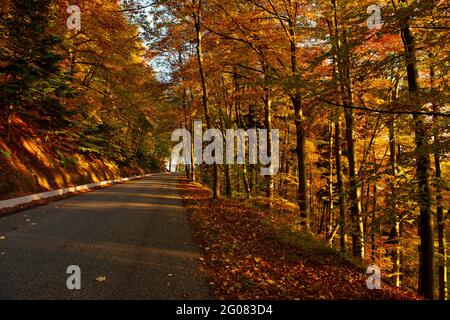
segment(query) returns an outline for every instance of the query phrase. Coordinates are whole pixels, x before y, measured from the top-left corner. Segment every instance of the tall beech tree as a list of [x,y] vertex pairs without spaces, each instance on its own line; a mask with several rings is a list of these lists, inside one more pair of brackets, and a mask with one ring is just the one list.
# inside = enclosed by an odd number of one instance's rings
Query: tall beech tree
[[[430,157],[426,150],[429,136],[426,129],[423,116],[418,115],[414,115],[415,129],[416,156],[417,168],[418,192],[420,211],[419,227],[421,240],[420,253],[419,280],[419,293],[430,299],[434,299],[434,233],[432,211],[432,202],[429,170],[430,172]],[[407,66],[407,72],[408,88],[412,99],[419,94],[420,86],[419,88],[415,37],[411,30],[409,22],[410,18],[410,12],[406,1],[400,0],[399,3],[400,7],[399,12],[402,16],[400,20],[400,26],[405,52],[405,58]]]

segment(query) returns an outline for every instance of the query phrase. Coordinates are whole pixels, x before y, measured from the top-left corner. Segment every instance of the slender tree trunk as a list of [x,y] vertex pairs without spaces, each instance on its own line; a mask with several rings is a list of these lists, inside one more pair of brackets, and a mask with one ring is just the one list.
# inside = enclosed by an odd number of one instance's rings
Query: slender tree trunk
[[[397,156],[396,129],[396,121],[393,117],[389,126],[390,163],[392,179],[390,186],[391,190],[390,209],[390,213],[392,221],[391,226],[391,232],[389,242],[394,247],[391,251],[391,257],[393,264],[393,268],[392,272],[394,276],[394,282],[397,287],[401,287],[401,248],[400,241],[401,221],[397,207],[397,188],[395,184],[398,174]],[[395,82],[390,99],[392,103],[397,99],[399,87],[399,72],[397,72],[395,76]]]
[[229,165],[225,165],[224,168],[225,177],[226,181],[225,189],[225,193],[228,198],[231,198],[232,196],[232,189],[230,167]]
[[[246,170],[248,178],[247,179],[250,195],[257,194],[258,192],[258,175],[257,171],[259,165],[249,164]],[[262,128],[258,120],[258,107],[255,103],[251,103],[249,107],[249,113],[247,117],[248,128]],[[243,122],[242,128],[247,128]]]
[[[297,144],[296,151],[298,160],[299,200],[298,199],[300,210],[301,224],[304,229],[308,231],[310,230],[310,211],[308,197],[308,190],[307,171],[306,164],[307,160],[306,151],[306,132],[305,128],[301,94],[297,92],[290,97],[293,105],[295,116],[295,120],[297,140]],[[294,77],[298,82],[300,79],[298,68],[297,57],[297,43],[294,23],[290,20],[290,31],[291,41],[290,45],[291,63],[291,69]]]
[[441,157],[439,152],[436,152],[434,156],[435,160],[436,175],[437,183],[436,191],[437,213],[438,235],[438,242],[439,264],[439,300],[448,300],[448,290],[447,267],[447,259],[446,236],[446,227],[445,229],[446,218],[444,213],[443,202],[442,188],[440,185],[442,181]]
[[[372,211],[372,227],[371,232],[372,252],[372,262],[376,264],[376,230],[377,232],[376,228],[377,222],[376,224],[377,218],[377,194],[378,192],[376,182],[373,187]],[[370,185],[369,188],[370,190]]]
[[400,274],[401,276],[401,258],[400,235],[400,223],[401,223],[397,208],[397,195],[395,183],[398,173],[397,164],[395,128],[395,121],[394,118],[389,126],[390,150],[390,161],[392,176],[392,181],[390,187],[391,188],[390,213],[392,221],[391,224],[391,232],[389,242],[394,247],[391,251],[391,256],[393,264],[393,268],[392,272],[394,276],[394,282],[397,287],[401,287]]
[[252,196],[252,195],[248,179],[248,173],[247,166],[245,163],[242,167],[243,181],[245,191],[247,198],[251,198]]
[[299,203],[302,227],[309,231],[310,227],[310,221],[308,201],[308,184],[307,179],[306,156],[306,133],[304,128],[303,117],[303,112],[301,106],[301,101],[298,97],[294,97],[293,102],[295,111],[297,139],[297,145],[296,150],[298,162],[299,195]]
[[[339,109],[334,112],[335,140],[335,157],[336,167],[337,189],[339,196],[339,215],[340,237],[340,246],[343,253],[347,253],[346,210],[346,202],[344,186],[344,181],[342,161],[341,136],[341,112]],[[332,0],[333,10],[333,24],[329,19],[328,24],[330,37],[334,39],[333,44],[334,55],[333,72],[333,77],[334,87],[337,93],[339,92],[339,76],[338,69],[340,66],[340,46],[337,9],[337,4],[336,0]],[[336,99],[340,102],[342,102],[341,95],[337,94]]]
[[[263,65],[263,69],[265,73],[265,83],[266,81],[265,90],[264,104],[265,112],[265,128],[268,132],[267,143],[267,149],[268,147],[267,154],[271,157],[272,155],[272,147],[273,143],[272,136],[271,131],[272,133],[272,101],[270,85],[268,83],[270,79],[269,74],[268,76],[269,69]],[[266,181],[266,197],[272,199],[274,195],[274,190],[275,186],[274,183],[274,178],[273,174],[272,174],[265,177]]]
[[[290,147],[291,135],[290,126],[289,126],[286,133],[284,141],[285,143],[285,156],[284,154],[285,160],[281,163],[285,163],[284,170],[285,174],[290,177],[291,165],[291,159],[290,154],[291,156]],[[287,179],[280,179],[281,182],[283,187],[282,188],[281,196],[284,198],[289,199],[289,194],[288,189],[289,183]]]
[[[442,153],[440,150],[436,150],[434,154],[434,159],[436,175],[436,195],[437,217],[438,243],[439,267],[438,271],[439,277],[438,281],[439,285],[439,300],[448,300],[447,257],[446,229],[445,227],[446,219],[443,206],[444,196],[443,198],[442,181],[443,176],[442,174],[441,159]],[[434,121],[435,127],[433,131],[434,141],[435,145],[441,142],[437,119],[435,116]],[[430,68],[430,86],[432,90],[434,90],[435,76],[435,71],[433,65]],[[437,105],[433,105],[434,111],[438,111]]]
[[[434,235],[432,213],[431,209],[432,205],[429,172],[431,164],[429,154],[425,151],[428,145],[427,130],[425,125],[423,116],[414,115],[415,127],[416,157],[418,188],[418,194],[420,209],[419,231],[421,239],[420,250],[419,282],[420,284],[419,293],[428,299],[434,300]],[[401,22],[401,32],[405,50],[407,66],[407,74],[409,90],[412,100],[419,91],[418,76],[415,40],[409,25],[409,17],[404,17]],[[406,5],[405,0],[400,0],[400,5]]]
[[330,205],[329,224],[328,222],[327,238],[330,239],[332,238],[332,235],[335,228],[334,223],[334,185],[333,187],[334,179],[333,171],[334,169],[333,153],[334,147],[334,122],[331,117],[329,128],[329,152],[328,159],[329,163],[328,172],[328,187],[329,185],[328,196]]
[[[240,110],[241,106],[240,101],[241,100],[237,97],[241,90],[241,88],[238,82],[237,70],[234,70],[233,80],[235,96],[234,107],[235,111],[236,123],[239,128],[245,128],[244,122],[241,115]],[[248,175],[247,164],[243,164],[242,167],[242,177],[244,190],[247,197],[248,198],[252,197],[251,196],[251,192],[248,179]]]
[[344,45],[343,78],[344,83],[343,87],[345,111],[346,129],[347,154],[349,165],[349,183],[350,185],[349,196],[352,220],[352,231],[353,255],[362,259],[364,258],[364,240],[363,221],[361,213],[361,208],[360,189],[358,183],[357,166],[355,149],[354,128],[354,116],[352,108],[353,104],[353,98],[351,78],[351,70],[349,52],[349,47],[347,31],[345,29],[343,32]]
[[[228,112],[225,116],[223,110],[227,110],[229,110],[225,107],[227,99],[225,89],[226,91],[226,87],[225,82],[223,76],[222,79],[222,87],[224,91],[224,95],[222,99],[221,100],[221,104],[219,107],[219,113],[220,125],[222,132],[230,128],[229,121],[230,116]],[[230,170],[231,172],[231,165],[227,164],[223,165],[223,169],[225,176],[225,193],[228,198],[232,198],[232,192],[231,175]]]
[[347,234],[346,230],[347,226],[346,217],[346,203],[344,185],[344,181],[342,165],[341,137],[340,115],[339,117],[338,115],[335,124],[335,155],[336,167],[337,181],[337,185],[339,196],[339,209],[340,217],[339,215],[340,233],[340,246],[343,253],[347,252]]
[[319,215],[321,211],[321,213],[322,213],[320,217],[320,222],[318,228],[318,234],[321,235],[324,229],[325,220],[326,212],[326,207],[325,203],[322,202],[322,209],[323,210],[319,211]]
[[[183,102],[184,122],[184,128],[187,130],[189,130],[190,126],[190,122],[187,115],[188,114],[187,107],[187,94],[185,88],[183,91],[183,96],[182,100]],[[185,164],[186,178],[189,180],[191,180],[192,175],[191,170],[193,164],[191,161],[191,164]]]
[[[209,105],[209,101],[207,84],[206,75],[204,67],[203,44],[203,37],[201,28],[202,26],[202,11],[203,1],[199,0],[197,4],[195,0],[192,3],[196,5],[196,9],[193,16],[195,22],[195,26],[197,47],[197,55],[200,74],[202,89],[203,93],[202,96],[202,100],[206,122],[208,129],[212,129],[212,122],[210,114]],[[213,195],[214,199],[218,199],[220,196],[219,173],[219,167],[217,163],[212,166],[213,176]]]
[[310,183],[309,190],[310,190],[309,195],[309,202],[310,214],[311,220],[312,218],[311,224],[314,225],[315,221],[315,212],[314,208],[315,194],[314,196],[315,190],[315,186],[313,174],[313,165],[314,164],[310,163],[309,168],[309,179]]
[[[184,119],[184,127],[186,130],[190,130],[190,127],[191,123],[188,118],[189,111],[187,110],[188,108],[187,97],[188,99],[187,92],[187,91],[184,87],[182,95],[182,104]],[[193,165],[192,161],[191,164],[185,164],[186,177],[187,179],[192,181],[192,176],[191,169]],[[183,64],[183,60],[182,53],[178,51],[178,62],[180,66]],[[182,82],[185,78],[181,78]]]
[[[197,180],[196,167],[194,155],[195,154],[194,151],[195,146],[194,143],[194,139],[191,139],[191,180],[192,182],[196,182]],[[192,118],[190,118],[190,128],[191,136],[193,136],[194,132],[194,122]]]

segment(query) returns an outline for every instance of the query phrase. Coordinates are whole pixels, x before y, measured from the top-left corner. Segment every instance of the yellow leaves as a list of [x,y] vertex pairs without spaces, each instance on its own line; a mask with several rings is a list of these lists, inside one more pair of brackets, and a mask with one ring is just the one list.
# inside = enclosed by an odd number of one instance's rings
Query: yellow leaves
[[96,279],[97,282],[106,282],[107,278],[104,276],[97,276]]

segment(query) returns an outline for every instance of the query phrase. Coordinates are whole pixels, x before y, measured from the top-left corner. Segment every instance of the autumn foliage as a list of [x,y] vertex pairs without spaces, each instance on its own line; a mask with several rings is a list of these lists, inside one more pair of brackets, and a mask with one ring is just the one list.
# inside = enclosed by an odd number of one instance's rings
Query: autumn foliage
[[260,177],[258,166],[248,164],[232,166],[179,166],[189,179],[210,186],[216,200],[219,196],[252,198],[264,196],[274,202],[282,200],[296,206],[301,229],[318,237],[328,245],[358,260],[378,264],[395,286],[417,290],[424,297],[445,299],[448,292],[446,242],[448,231],[448,127],[448,10],[445,1],[383,1],[377,3],[381,15],[376,28],[370,27],[372,1],[342,1],[334,0],[308,1],[260,0],[220,1],[191,0],[187,1],[157,1],[147,8],[147,3],[128,1],[128,7],[145,30],[144,37],[157,54],[155,60],[164,65],[174,104],[179,110],[177,121],[179,126],[193,131],[193,121],[204,120],[207,128],[228,129],[279,129],[281,136],[281,173],[272,177]]
[[[343,261],[354,258],[356,264],[377,264],[381,269],[388,284],[430,298],[448,299],[449,174],[449,6],[444,0],[345,0],[180,0],[74,1],[82,11],[82,30],[66,30],[68,0],[23,1],[1,0],[0,25],[0,159],[7,164],[0,169],[0,192],[9,194],[19,187],[15,181],[35,181],[42,189],[94,177],[96,171],[161,170],[170,156],[170,132],[181,127],[193,132],[195,121],[202,121],[207,129],[279,129],[281,167],[277,175],[261,177],[259,165],[183,165],[168,161],[189,180],[211,187],[213,202],[201,195],[190,219],[207,253],[205,264],[212,276],[218,279],[217,294],[225,298],[414,298],[388,286],[384,292],[370,293],[364,289],[362,273]],[[287,243],[281,235],[297,234],[303,243],[318,241],[340,255],[327,254],[325,260]],[[369,27],[374,4],[380,15],[375,28]],[[272,209],[282,204],[290,207],[290,216]],[[44,177],[47,171],[58,172],[57,177]],[[260,202],[263,198],[263,210],[253,210]],[[278,230],[281,219],[288,231]],[[26,170],[37,159],[36,169]]]
[[146,57],[147,52],[139,37],[138,28],[130,23],[117,2],[107,1],[75,1],[81,11],[81,30],[69,30],[66,24],[69,1],[41,1],[2,1],[0,16],[0,159],[2,163],[0,170],[0,197],[8,197],[110,179],[151,171],[161,170],[168,148],[158,136],[155,125],[160,86]]
[[358,267],[351,261],[310,236],[292,228],[293,222],[298,219],[294,211],[287,204],[277,203],[277,210],[267,211],[265,200],[251,201],[223,200],[215,201],[211,200],[211,193],[200,186],[186,183],[184,197],[189,209],[189,219],[192,226],[195,238],[202,250],[201,264],[207,273],[218,299],[231,300],[346,300],[413,300],[420,299],[415,294],[402,291],[389,284],[384,284],[381,291],[372,291],[367,288],[365,270],[362,266]]

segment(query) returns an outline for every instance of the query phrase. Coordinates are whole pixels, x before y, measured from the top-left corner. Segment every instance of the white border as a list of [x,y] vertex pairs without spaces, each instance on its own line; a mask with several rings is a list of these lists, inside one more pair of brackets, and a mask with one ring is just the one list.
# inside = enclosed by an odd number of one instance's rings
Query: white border
[[106,181],[94,183],[78,186],[62,189],[47,192],[16,198],[0,201],[0,209],[5,209],[15,207],[15,206],[27,204],[37,200],[40,200],[53,197],[60,196],[67,194],[85,190],[88,190],[92,188],[123,182],[139,179],[151,176],[154,174],[148,174],[146,175],[138,176],[113,180]]

